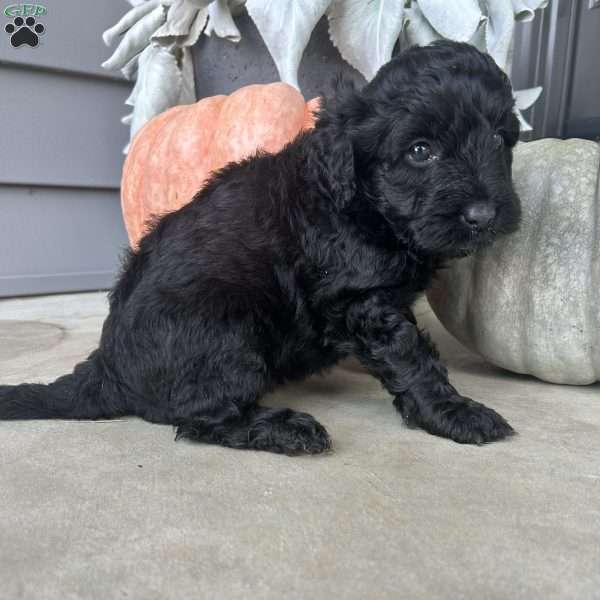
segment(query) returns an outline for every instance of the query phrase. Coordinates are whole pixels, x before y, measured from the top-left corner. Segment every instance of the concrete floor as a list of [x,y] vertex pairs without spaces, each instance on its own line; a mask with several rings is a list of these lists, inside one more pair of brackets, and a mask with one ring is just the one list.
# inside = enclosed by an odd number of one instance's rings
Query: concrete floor
[[[462,446],[404,427],[382,388],[368,376],[344,366],[326,376],[284,388],[268,401],[311,412],[329,428],[336,450],[328,456],[295,458],[173,442],[173,429],[130,419],[107,422],[0,422],[0,596],[1,600],[139,599],[387,599],[451,598],[504,599],[600,598],[600,387],[560,387],[499,371],[456,344],[422,306],[420,321],[429,327],[451,367],[451,376],[459,389],[499,410],[521,434],[508,441],[481,447]],[[0,301],[0,382],[46,381],[66,372],[94,347],[106,309],[105,295],[98,293]]]

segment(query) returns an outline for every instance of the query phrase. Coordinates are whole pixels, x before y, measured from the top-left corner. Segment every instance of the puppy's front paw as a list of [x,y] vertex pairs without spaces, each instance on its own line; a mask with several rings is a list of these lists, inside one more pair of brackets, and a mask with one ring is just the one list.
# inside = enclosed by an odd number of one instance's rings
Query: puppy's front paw
[[515,433],[509,423],[498,413],[482,404],[462,396],[454,400],[448,401],[439,414],[439,423],[443,435],[459,443],[468,443],[481,444],[505,438]]
[[506,420],[495,411],[482,404],[458,395],[453,395],[448,398],[425,403],[416,403],[409,398],[404,397],[395,402],[404,419],[408,426],[418,426],[435,435],[449,438],[459,443],[481,444],[502,439],[515,434],[514,430]]

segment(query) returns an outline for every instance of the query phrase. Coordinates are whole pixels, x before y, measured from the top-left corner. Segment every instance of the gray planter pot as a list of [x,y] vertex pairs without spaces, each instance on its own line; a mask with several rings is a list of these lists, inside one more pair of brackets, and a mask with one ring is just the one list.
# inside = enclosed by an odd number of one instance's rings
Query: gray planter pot
[[[219,94],[228,94],[245,85],[279,81],[278,72],[258,31],[246,13],[236,18],[236,23],[243,37],[238,45],[214,36],[208,37],[203,35],[193,49],[193,55],[197,97],[201,98]],[[304,54],[299,71],[299,80],[302,92],[306,99],[326,94],[332,89],[332,79],[341,74],[362,86],[366,80],[344,60],[329,39],[327,21],[324,17],[314,30]]]

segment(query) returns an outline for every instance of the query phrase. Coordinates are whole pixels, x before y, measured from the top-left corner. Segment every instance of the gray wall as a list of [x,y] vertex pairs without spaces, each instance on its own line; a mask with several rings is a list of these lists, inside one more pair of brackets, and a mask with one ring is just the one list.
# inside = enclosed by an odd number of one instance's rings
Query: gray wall
[[111,52],[101,41],[101,32],[116,22],[130,6],[122,0],[42,0],[49,13],[38,19],[47,27],[39,46],[13,48],[3,28],[9,19],[0,14],[0,262],[0,296],[109,288],[118,264],[118,256],[127,243],[120,211],[119,184],[123,158],[121,151],[127,140],[127,128],[119,122],[126,109],[123,103],[132,87],[120,77],[103,71],[99,65]]

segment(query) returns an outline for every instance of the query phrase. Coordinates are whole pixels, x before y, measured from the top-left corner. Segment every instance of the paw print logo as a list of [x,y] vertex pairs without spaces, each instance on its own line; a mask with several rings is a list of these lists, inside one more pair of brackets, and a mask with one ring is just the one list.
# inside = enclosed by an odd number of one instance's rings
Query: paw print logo
[[44,25],[40,23],[36,23],[36,19],[30,16],[25,19],[19,16],[14,18],[12,23],[8,23],[5,27],[6,34],[11,35],[10,41],[12,46],[15,48],[25,44],[35,48],[39,42],[39,35],[44,33],[45,29]]

